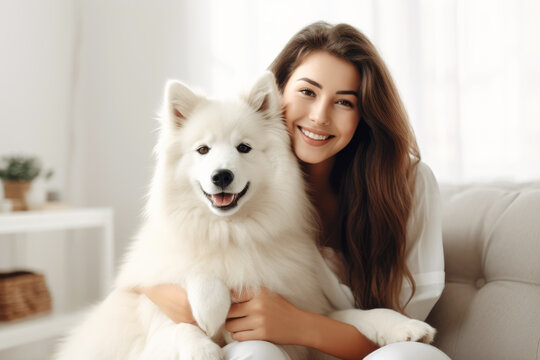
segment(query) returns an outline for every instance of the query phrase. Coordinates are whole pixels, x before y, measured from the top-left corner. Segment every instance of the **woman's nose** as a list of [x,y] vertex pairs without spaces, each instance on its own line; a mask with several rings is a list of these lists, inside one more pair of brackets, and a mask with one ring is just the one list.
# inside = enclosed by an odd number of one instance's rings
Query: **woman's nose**
[[330,122],[330,111],[329,106],[326,102],[322,101],[315,102],[312,106],[310,113],[310,120],[315,123],[321,125],[328,125]]

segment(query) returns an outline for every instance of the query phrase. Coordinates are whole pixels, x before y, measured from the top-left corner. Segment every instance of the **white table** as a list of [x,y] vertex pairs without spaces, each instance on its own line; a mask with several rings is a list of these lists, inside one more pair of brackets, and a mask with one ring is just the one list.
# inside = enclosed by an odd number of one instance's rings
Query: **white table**
[[[16,212],[0,215],[0,234],[28,233],[55,230],[65,230],[91,228],[101,228],[102,248],[102,254],[100,258],[100,291],[103,298],[111,290],[114,273],[113,213],[111,208],[75,208],[63,210]],[[54,313],[46,315],[39,315],[12,322],[0,322],[0,350],[53,337],[63,334],[82,318],[82,312],[62,313]]]

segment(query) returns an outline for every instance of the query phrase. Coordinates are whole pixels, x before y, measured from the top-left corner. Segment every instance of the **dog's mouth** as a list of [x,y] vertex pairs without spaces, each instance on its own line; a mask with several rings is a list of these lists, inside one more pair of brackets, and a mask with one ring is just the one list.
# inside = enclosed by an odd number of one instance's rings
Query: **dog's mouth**
[[248,182],[242,191],[236,194],[232,193],[227,193],[223,192],[214,194],[209,194],[202,190],[205,195],[209,200],[211,202],[212,206],[221,210],[226,210],[231,209],[237,206],[238,201],[241,197],[247,193],[250,183]]

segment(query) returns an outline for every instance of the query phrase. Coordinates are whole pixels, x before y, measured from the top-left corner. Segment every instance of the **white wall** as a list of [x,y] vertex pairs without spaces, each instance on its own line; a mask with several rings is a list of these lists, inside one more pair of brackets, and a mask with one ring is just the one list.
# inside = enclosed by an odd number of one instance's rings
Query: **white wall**
[[196,8],[191,8],[191,3],[177,2],[88,1],[83,3],[81,9],[81,21],[75,104],[75,166],[73,170],[74,185],[72,196],[77,202],[93,206],[106,204],[114,206],[116,216],[115,227],[118,254],[122,252],[129,239],[136,231],[154,164],[152,150],[156,140],[156,116],[161,105],[164,88],[167,78],[181,79],[204,88],[209,77],[205,69],[208,49],[204,47],[205,8],[199,4]]
[[[44,166],[55,170],[55,175],[46,186],[51,189],[58,189],[65,199],[68,184],[69,158],[73,128],[70,113],[73,99],[72,84],[74,65],[74,2],[67,0],[47,0],[2,1],[0,3],[0,156],[16,153],[40,156]],[[64,266],[67,247],[65,240],[66,234],[56,232],[29,236],[0,236],[0,271],[16,268],[29,268],[45,273],[49,287],[54,294],[54,308],[65,308],[67,301],[64,291],[67,274]],[[33,359],[32,354],[15,351],[0,352],[1,359]],[[33,347],[34,354],[40,354],[44,347]]]
[[45,166],[54,168],[56,173],[51,180],[51,187],[65,189],[67,185],[67,165],[70,142],[70,133],[71,123],[69,113],[72,100],[71,84],[73,67],[73,3],[68,0],[57,0],[44,2],[39,0],[23,1],[0,1],[0,156],[13,153],[22,153],[40,156]]

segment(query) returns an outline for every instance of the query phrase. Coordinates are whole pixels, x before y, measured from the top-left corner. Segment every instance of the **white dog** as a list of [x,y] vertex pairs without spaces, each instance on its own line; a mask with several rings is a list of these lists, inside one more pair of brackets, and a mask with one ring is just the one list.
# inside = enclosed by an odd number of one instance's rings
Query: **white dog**
[[[314,240],[316,229],[314,212],[304,190],[303,178],[291,148],[289,136],[282,119],[280,97],[272,74],[267,73],[256,82],[247,96],[227,101],[210,100],[193,92],[183,84],[173,81],[168,83],[165,96],[165,106],[157,149],[157,165],[146,210],[146,219],[127,255],[116,282],[115,289],[62,344],[57,355],[60,360],[101,359],[176,359],[187,360],[222,359],[222,349],[214,340],[225,333],[223,326],[231,303],[230,291],[264,287],[281,295],[297,307],[316,313],[329,314],[335,310],[325,293],[323,284],[336,279],[321,279],[321,267],[325,266]],[[378,309],[369,311],[349,310],[335,312],[333,317],[353,324],[368,337],[381,345],[402,340],[431,340],[435,331],[426,324],[405,317],[393,311]],[[198,326],[172,322],[147,298],[132,291],[134,287],[155,285],[163,283],[175,283],[185,288]],[[312,358],[308,349],[296,346],[284,346],[292,359]]]

